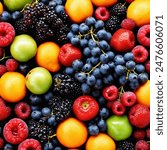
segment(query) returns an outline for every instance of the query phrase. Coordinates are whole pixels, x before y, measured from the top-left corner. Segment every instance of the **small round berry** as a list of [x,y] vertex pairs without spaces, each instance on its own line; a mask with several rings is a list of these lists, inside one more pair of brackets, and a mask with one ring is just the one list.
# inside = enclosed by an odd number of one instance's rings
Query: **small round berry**
[[121,27],[125,29],[131,30],[132,31],[135,27],[135,22],[131,19],[128,18],[124,19],[121,23]]
[[112,107],[111,108],[113,113],[116,115],[120,116],[124,114],[126,110],[125,106],[121,103],[119,101],[115,101],[112,103]]
[[0,139],[0,149],[3,149],[4,147],[4,141],[1,137]]
[[17,69],[19,65],[19,63],[14,59],[8,59],[5,64],[8,71],[13,71],[17,70]]
[[103,89],[103,95],[106,100],[111,101],[116,100],[118,97],[118,88],[116,86],[112,85],[110,86],[109,86]]
[[136,96],[133,92],[129,91],[125,92],[122,94],[120,102],[125,106],[127,107],[128,106],[129,107],[135,104],[136,100],[137,100]]
[[0,65],[0,77],[5,73],[7,72],[7,69],[5,65]]

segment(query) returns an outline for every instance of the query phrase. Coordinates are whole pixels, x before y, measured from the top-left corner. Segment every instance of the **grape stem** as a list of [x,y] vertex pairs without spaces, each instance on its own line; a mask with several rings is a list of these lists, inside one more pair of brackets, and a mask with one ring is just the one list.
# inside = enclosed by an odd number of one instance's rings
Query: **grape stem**
[[84,74],[87,74],[89,77],[90,75],[97,67],[101,65],[101,62],[100,62],[95,66],[87,73]]

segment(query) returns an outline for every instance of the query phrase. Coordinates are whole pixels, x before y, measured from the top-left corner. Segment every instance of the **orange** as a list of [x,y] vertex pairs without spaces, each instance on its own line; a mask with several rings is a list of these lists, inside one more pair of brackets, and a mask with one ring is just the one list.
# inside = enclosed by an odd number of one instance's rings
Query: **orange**
[[133,20],[136,24],[137,26],[141,26],[147,24],[151,23],[150,22],[150,0],[136,0],[132,2],[129,6],[127,10],[127,18],[129,18]]
[[1,2],[0,3],[0,16],[2,14],[3,10],[3,6]]
[[17,102],[21,100],[25,97],[26,93],[25,77],[20,73],[16,72],[8,72],[4,74],[3,74],[0,79],[0,96],[5,100],[9,102]]
[[86,144],[86,150],[116,150],[116,145],[114,141],[111,137],[106,134],[102,133],[101,133],[96,136],[90,136]]
[[135,92],[135,93],[137,97],[137,102],[141,104],[143,104],[149,107],[150,105],[150,80],[147,81],[147,82],[138,88]]
[[69,118],[67,119],[58,125],[56,133],[57,138],[59,142],[63,145],[68,148],[75,148],[79,147],[85,143],[87,139],[88,133],[86,126],[80,121],[74,118]]
[[58,56],[60,51],[60,48],[56,43],[52,42],[47,42],[40,44],[37,50],[36,56],[36,60],[37,64],[41,67],[43,67],[49,71],[51,72],[55,72],[59,71],[60,67],[60,64],[58,60]]
[[69,16],[72,21],[76,23],[79,23],[83,21],[88,17],[93,15],[93,6],[91,2],[91,0],[67,0],[66,5],[65,3],[65,8],[66,12]]
[[101,6],[108,7],[113,5],[118,1],[116,0],[91,0],[94,5],[97,6]]

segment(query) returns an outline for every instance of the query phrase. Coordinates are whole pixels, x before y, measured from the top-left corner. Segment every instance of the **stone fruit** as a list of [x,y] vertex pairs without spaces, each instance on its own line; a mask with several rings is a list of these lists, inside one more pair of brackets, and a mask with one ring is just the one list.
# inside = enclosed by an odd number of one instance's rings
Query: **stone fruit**
[[37,49],[37,45],[35,41],[31,36],[24,34],[16,36],[10,47],[10,51],[12,56],[17,60],[21,62],[26,62],[28,61],[35,56]]
[[37,94],[43,94],[47,92],[51,86],[52,84],[52,77],[48,70],[44,69],[46,68],[39,67],[35,67],[37,68],[34,68],[31,70],[29,72],[26,76],[26,86],[32,93]]
[[91,0],[94,5],[97,6],[105,6],[106,7],[111,6],[115,4],[116,4],[117,0]]
[[3,10],[3,6],[1,2],[0,3],[0,16],[2,14]]
[[132,133],[132,127],[129,121],[127,116],[126,115],[120,116],[112,115],[114,116],[109,117],[107,120],[107,132],[114,140],[119,141],[124,140],[130,137]]

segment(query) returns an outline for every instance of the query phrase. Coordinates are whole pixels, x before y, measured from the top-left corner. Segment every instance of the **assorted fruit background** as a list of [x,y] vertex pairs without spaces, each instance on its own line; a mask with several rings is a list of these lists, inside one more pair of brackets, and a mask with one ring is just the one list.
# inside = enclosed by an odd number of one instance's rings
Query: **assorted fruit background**
[[7,150],[96,150],[150,150],[150,132],[150,25],[150,0],[4,0],[0,2],[0,149]]

